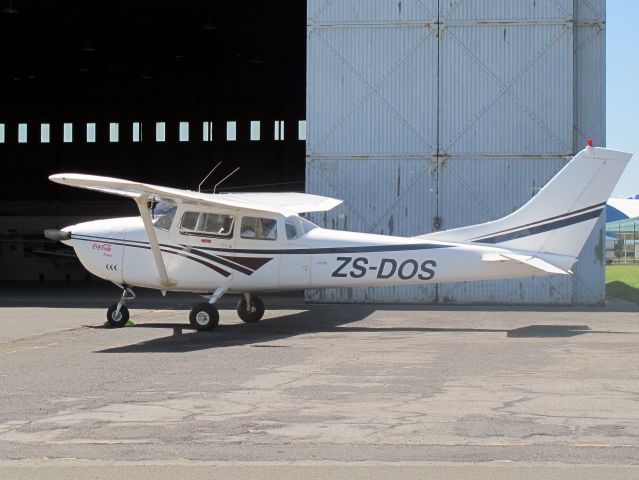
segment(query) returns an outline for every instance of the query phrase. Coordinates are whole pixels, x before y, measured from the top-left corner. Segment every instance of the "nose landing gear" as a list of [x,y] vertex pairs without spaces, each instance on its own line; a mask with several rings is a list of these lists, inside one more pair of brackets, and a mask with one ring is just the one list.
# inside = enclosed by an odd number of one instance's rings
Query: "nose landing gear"
[[118,328],[125,326],[130,318],[128,309],[125,304],[127,300],[131,300],[136,297],[133,291],[126,286],[118,303],[110,306],[107,311],[107,322],[111,327]]

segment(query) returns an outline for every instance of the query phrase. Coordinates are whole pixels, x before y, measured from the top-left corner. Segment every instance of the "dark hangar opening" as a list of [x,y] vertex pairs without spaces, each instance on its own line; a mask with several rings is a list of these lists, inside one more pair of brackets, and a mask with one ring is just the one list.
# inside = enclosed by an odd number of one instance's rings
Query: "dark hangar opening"
[[207,190],[237,166],[241,170],[222,185],[227,190],[304,190],[306,2],[298,0],[273,0],[266,2],[167,0],[56,1],[52,0],[0,0],[0,155],[3,171],[0,181],[0,216],[65,215],[113,216],[134,212],[135,207],[120,199],[55,185],[46,179],[51,173],[76,172],[113,176],[193,190],[216,163],[223,162],[203,189]]

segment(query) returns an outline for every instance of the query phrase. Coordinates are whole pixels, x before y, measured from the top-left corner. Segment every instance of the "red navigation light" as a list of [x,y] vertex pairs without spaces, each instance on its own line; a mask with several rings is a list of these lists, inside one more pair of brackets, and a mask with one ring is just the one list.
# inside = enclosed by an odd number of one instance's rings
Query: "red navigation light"
[[592,147],[593,145],[593,141],[590,137],[587,141],[587,146]]

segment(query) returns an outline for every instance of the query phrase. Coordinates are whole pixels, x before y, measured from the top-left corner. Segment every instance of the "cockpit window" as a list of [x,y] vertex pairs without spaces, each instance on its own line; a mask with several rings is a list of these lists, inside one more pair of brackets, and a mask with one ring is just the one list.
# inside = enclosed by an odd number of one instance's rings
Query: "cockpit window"
[[317,225],[302,217],[299,218],[304,234],[304,235],[308,233],[312,230],[320,227],[317,226]]
[[177,210],[177,206],[174,202],[151,200],[149,203],[149,208],[152,220],[155,227],[162,230],[169,231],[173,222]]
[[187,235],[194,235],[220,237],[222,238],[231,237],[233,232],[234,217],[230,215],[213,213],[188,211],[183,214],[180,226],[180,233]]

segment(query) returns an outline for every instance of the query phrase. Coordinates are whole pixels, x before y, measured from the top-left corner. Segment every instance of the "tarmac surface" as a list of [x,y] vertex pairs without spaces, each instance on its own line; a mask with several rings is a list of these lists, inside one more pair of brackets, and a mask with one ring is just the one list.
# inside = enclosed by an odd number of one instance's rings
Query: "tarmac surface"
[[260,324],[243,324],[233,310],[238,297],[226,296],[220,302],[221,321],[216,331],[201,333],[189,329],[187,308],[200,297],[147,292],[129,304],[133,328],[104,329],[105,308],[119,298],[117,287],[98,285],[0,286],[0,478],[204,478],[444,478],[639,478],[639,306],[618,302],[594,308],[468,307],[304,304],[302,294],[263,297],[268,310]]

